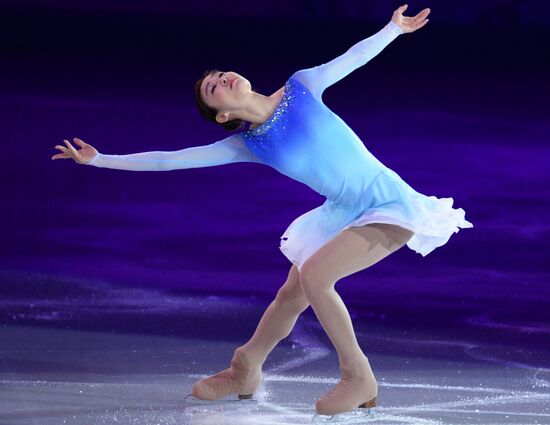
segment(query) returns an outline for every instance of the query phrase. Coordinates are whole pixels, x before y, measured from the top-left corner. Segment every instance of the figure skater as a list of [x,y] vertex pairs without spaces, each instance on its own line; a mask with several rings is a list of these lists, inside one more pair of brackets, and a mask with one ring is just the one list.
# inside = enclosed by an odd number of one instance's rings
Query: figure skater
[[289,335],[299,315],[310,305],[337,352],[341,377],[340,382],[316,402],[316,415],[336,415],[359,407],[370,408],[377,405],[377,383],[368,360],[358,344],[347,308],[335,288],[335,283],[342,278],[369,267],[405,245],[424,256],[445,243],[461,228],[473,227],[462,208],[452,208],[453,199],[422,195],[373,156],[353,131],[322,102],[323,91],[369,61],[399,35],[416,31],[427,24],[430,9],[426,8],[413,17],[402,16],[407,4],[395,9],[389,23],[376,33],[354,45],[341,55],[324,64],[293,73],[281,88],[268,97],[251,90],[250,81],[235,72],[207,71],[195,85],[196,99],[201,114],[228,130],[243,130],[214,143],[175,151],[158,151],[121,155],[105,155],[78,138],[72,139],[81,149],[77,150],[65,139],[66,146],[55,146],[61,151],[51,159],[71,158],[78,163],[123,170],[146,171],[162,171],[213,166],[239,162],[252,162],[264,164],[295,180],[302,182],[327,198],[322,205],[296,218],[281,236],[280,249],[292,264],[286,280],[265,312],[250,340],[235,349],[229,368],[196,382],[192,388],[192,396],[204,400],[215,400],[234,393],[241,399],[251,397],[261,383],[263,363],[276,344]]

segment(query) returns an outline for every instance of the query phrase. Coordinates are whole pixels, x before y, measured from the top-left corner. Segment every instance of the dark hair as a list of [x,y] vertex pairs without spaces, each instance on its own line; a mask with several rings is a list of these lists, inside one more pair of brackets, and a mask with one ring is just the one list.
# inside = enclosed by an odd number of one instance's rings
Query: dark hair
[[237,129],[245,128],[247,122],[241,119],[233,119],[222,123],[216,122],[216,117],[218,110],[210,107],[203,101],[200,90],[201,85],[204,79],[205,78],[215,73],[222,72],[217,69],[213,69],[211,70],[205,71],[201,79],[197,80],[195,84],[195,100],[198,107],[199,111],[203,117],[210,121],[220,125],[225,129],[229,131],[239,130]]

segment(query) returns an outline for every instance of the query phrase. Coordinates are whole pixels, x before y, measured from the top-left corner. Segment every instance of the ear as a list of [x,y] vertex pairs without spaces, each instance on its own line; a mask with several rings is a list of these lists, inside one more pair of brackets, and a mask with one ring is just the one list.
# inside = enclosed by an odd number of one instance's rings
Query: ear
[[218,113],[216,116],[216,121],[219,123],[223,123],[228,121],[229,119],[229,114],[227,113]]

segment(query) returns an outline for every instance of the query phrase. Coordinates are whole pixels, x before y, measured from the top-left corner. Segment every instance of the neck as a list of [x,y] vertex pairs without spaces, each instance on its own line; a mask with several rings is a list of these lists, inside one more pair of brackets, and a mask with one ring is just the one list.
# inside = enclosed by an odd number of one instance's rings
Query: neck
[[265,122],[269,118],[272,116],[280,102],[284,93],[284,88],[282,88],[269,97],[255,92],[251,92],[251,97],[246,107],[240,114],[240,118],[244,120],[252,123],[251,128],[257,127]]

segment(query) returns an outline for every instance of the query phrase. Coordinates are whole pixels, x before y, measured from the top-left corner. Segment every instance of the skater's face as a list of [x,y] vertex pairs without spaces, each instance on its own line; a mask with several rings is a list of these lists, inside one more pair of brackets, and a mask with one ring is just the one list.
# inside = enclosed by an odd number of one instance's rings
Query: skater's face
[[224,122],[228,120],[226,114],[242,108],[247,97],[251,90],[251,84],[246,78],[235,72],[230,72],[221,71],[210,75],[203,79],[200,90],[202,100],[210,107],[219,111],[215,119],[219,122]]

